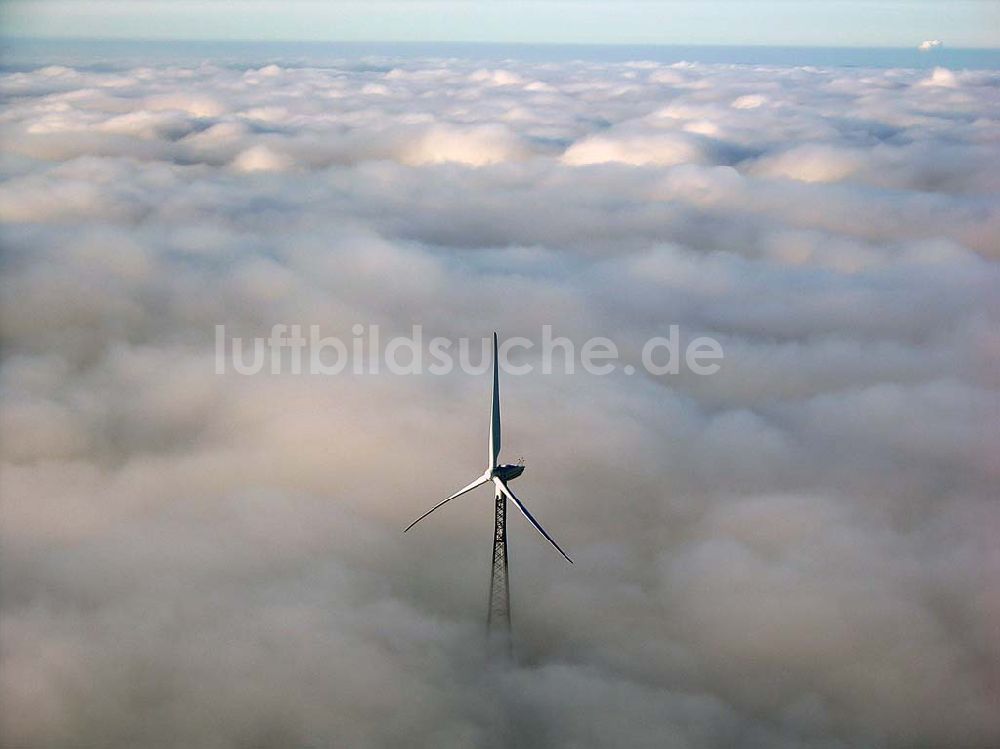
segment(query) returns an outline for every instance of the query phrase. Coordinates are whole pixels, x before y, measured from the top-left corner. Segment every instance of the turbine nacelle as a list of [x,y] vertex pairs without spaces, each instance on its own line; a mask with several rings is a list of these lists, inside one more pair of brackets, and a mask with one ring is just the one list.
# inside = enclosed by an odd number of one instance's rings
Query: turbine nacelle
[[500,465],[493,469],[491,477],[494,476],[505,482],[512,480],[518,477],[524,472],[525,466],[520,464],[508,465]]

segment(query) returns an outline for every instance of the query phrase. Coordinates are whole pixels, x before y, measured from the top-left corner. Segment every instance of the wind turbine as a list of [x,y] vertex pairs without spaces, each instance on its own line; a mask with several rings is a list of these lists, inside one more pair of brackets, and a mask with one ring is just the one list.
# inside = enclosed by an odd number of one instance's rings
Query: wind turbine
[[487,620],[488,631],[503,630],[509,637],[510,619],[506,532],[506,508],[508,499],[516,506],[532,526],[571,564],[571,559],[538,522],[518,497],[510,490],[508,483],[523,474],[524,465],[500,464],[501,436],[498,365],[498,337],[494,331],[493,340],[493,388],[487,465],[484,473],[469,484],[436,505],[418,518],[405,529],[404,533],[443,505],[485,484],[493,483],[495,504],[495,524],[489,610]]

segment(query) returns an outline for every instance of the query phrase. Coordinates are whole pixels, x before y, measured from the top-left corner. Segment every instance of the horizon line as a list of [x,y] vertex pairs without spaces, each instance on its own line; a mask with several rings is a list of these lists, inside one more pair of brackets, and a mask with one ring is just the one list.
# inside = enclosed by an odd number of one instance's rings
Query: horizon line
[[[242,38],[97,36],[38,36],[0,33],[0,44],[7,42],[92,42],[97,43],[120,42],[148,43],[261,44],[331,44],[352,45],[385,44],[417,46],[422,45],[553,47],[629,47],[696,48],[813,49],[841,50],[846,49],[871,50],[920,51],[917,44],[904,46],[894,45],[877,46],[852,44],[835,45],[821,44],[790,44],[674,42],[603,42],[528,41],[470,40],[327,39],[290,38],[286,39]],[[936,50],[925,52],[928,56],[951,50],[1000,52],[1000,46],[992,47],[950,45],[946,44]]]

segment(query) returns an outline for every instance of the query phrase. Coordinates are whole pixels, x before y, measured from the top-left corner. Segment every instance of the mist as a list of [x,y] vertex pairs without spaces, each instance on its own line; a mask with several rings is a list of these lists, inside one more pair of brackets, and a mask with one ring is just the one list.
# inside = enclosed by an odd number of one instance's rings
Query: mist
[[[480,64],[466,59],[383,59],[317,67],[220,65],[54,66],[4,73],[0,205],[4,249],[0,293],[0,513],[2,517],[0,735],[5,746],[342,747],[986,747],[1000,745],[1000,396],[1000,96],[1000,73],[972,71],[590,62]],[[577,563],[570,567],[516,514],[509,519],[515,664],[489,665],[482,654],[493,504],[488,490],[460,498],[403,536],[406,524],[479,473],[486,453],[490,375],[216,375],[214,328],[265,337],[275,323],[312,325],[348,341],[357,323],[400,336],[419,323],[427,337],[531,337],[544,325],[577,342],[606,335],[638,373],[504,376],[504,459],[527,458],[515,490]],[[638,367],[643,343],[672,326],[720,341],[726,356],[717,375],[650,375]]]

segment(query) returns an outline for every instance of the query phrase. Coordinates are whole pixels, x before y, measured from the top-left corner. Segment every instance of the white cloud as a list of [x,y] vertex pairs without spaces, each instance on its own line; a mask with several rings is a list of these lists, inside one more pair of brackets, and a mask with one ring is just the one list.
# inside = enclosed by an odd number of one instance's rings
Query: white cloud
[[[2,742],[14,745],[202,745],[493,746],[502,726],[520,726],[522,746],[992,746],[1000,741],[995,695],[1000,607],[996,488],[1000,228],[996,72],[543,63],[388,60],[332,66],[49,68],[3,74],[1,207],[5,253],[0,297],[3,586]],[[715,377],[512,377],[505,383],[505,440],[530,460],[521,491],[579,563],[570,569],[512,520],[514,615],[522,667],[484,677],[479,665],[490,498],[474,497],[402,540],[399,530],[480,464],[485,383],[474,377],[217,377],[212,371],[214,324],[244,335],[265,334],[273,322],[315,324],[345,338],[358,321],[399,333],[419,321],[429,335],[535,334],[543,323],[579,340],[606,334],[636,363],[643,342],[673,323],[723,342],[726,366]]]
[[632,165],[642,165],[651,164],[665,166],[693,163],[703,163],[708,159],[706,147],[695,136],[677,132],[642,132],[630,133],[626,130],[591,136],[574,144],[563,155],[563,162],[570,165],[584,165],[614,162]]
[[293,165],[293,161],[284,154],[278,153],[263,144],[259,144],[240,153],[233,162],[233,166],[236,170],[244,172],[263,171],[285,171]]

